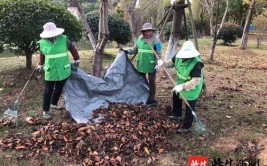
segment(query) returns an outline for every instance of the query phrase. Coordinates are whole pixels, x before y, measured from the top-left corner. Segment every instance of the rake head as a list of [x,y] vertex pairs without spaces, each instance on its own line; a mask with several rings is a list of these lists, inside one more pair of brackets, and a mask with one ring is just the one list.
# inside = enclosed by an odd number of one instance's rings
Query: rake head
[[3,114],[2,118],[5,122],[5,120],[10,121],[17,124],[18,118],[18,114],[17,109],[18,101],[15,101],[14,105],[10,107],[6,110],[5,110]]
[[195,122],[194,129],[195,132],[197,136],[206,136],[208,134],[208,130],[207,126],[197,119]]
[[195,124],[194,122],[194,130],[195,138],[198,139],[201,137],[205,139],[207,142],[209,139],[209,135],[210,133],[207,126],[200,121],[197,117],[195,113],[196,112],[192,112]]

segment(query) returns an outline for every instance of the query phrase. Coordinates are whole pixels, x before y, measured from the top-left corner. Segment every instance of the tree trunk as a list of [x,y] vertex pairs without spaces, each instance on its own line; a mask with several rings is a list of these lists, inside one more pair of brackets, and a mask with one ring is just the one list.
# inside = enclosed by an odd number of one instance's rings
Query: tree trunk
[[[183,15],[184,7],[177,7],[173,6],[173,21],[172,26],[171,35],[169,39],[167,48],[166,53],[165,60],[171,59],[176,54],[176,50],[178,43],[179,36],[182,20]],[[176,4],[178,5],[184,4],[184,1],[182,1],[178,3]]]
[[249,27],[252,19],[253,11],[254,5],[255,7],[256,0],[252,0],[252,2],[251,2],[247,17],[243,32],[243,34],[241,40],[240,48],[242,49],[246,49],[247,47],[248,38],[249,34]]
[[87,38],[90,42],[94,52],[95,52],[96,46],[95,38],[94,37],[91,29],[87,22],[86,16],[85,16],[83,8],[81,4],[80,5],[80,0],[72,0],[74,1],[77,8],[79,12],[80,18],[81,20],[86,33]]
[[159,36],[160,37],[161,37],[165,26],[168,21],[170,16],[171,16],[172,11],[172,7],[171,6],[165,18],[162,26],[161,29]]
[[25,52],[26,60],[26,67],[27,69],[31,69],[32,67],[32,53],[30,52]]
[[215,32],[212,45],[211,47],[210,56],[210,60],[213,61],[214,59],[214,54],[216,46],[217,40],[218,40],[217,37],[219,35],[220,31],[224,24],[226,18],[227,12],[228,14],[229,4],[229,0],[227,0],[226,5],[226,6],[223,18],[222,19],[219,29],[217,30],[218,19],[219,5],[219,1],[218,4],[216,17],[215,28],[216,26],[215,31]]
[[108,37],[109,33],[108,26],[108,0],[101,0],[100,14],[99,25],[98,43],[97,43],[95,52],[93,70],[93,75],[99,77],[101,76],[102,67],[102,63],[104,55],[104,48],[107,42]]
[[214,4],[214,0],[205,0],[207,11],[209,15],[210,20],[209,25],[210,23],[210,35],[212,36],[216,35],[213,33],[215,33],[213,29],[213,23],[214,19],[213,14]]
[[137,0],[134,0],[133,4],[131,4],[133,5],[129,7],[128,10],[130,17],[130,23],[132,30],[132,34],[134,39],[134,43],[135,43],[138,37],[138,33],[137,28],[136,21],[134,8],[136,5]]
[[191,6],[191,4],[189,0],[187,0],[188,7],[190,20],[192,29],[192,32],[194,39],[195,48],[198,50],[199,50],[198,45],[197,37],[196,30],[193,17]]

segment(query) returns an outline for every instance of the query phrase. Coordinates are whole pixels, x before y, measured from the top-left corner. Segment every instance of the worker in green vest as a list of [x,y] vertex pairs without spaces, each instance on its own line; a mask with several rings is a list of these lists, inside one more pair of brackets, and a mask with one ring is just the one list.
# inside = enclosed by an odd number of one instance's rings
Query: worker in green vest
[[[154,29],[151,23],[145,23],[140,31],[142,34],[139,36],[133,49],[125,50],[121,48],[120,51],[124,51],[125,54],[137,54],[137,71],[145,78],[148,83],[150,91],[149,92],[149,97],[146,103],[146,104],[150,106],[158,104],[157,103],[156,99],[155,101],[156,89],[156,73],[163,64],[163,60],[161,58],[162,45],[160,40],[155,34],[156,29]],[[148,75],[148,79],[147,81],[146,75]],[[157,55],[154,54],[156,53]]]
[[[168,117],[173,120],[180,121],[182,120],[182,101],[183,97],[179,94],[182,93],[185,99],[189,104],[193,111],[195,111],[195,106],[203,85],[203,78],[202,69],[204,66],[200,58],[199,57],[200,53],[195,49],[193,42],[189,41],[185,41],[182,47],[175,57],[173,57],[172,61],[174,64],[176,72],[176,85],[173,90],[174,91],[173,96],[173,116]],[[189,132],[192,125],[193,119],[193,115],[191,110],[187,105],[184,118],[182,127],[177,129],[177,133],[181,134],[184,133]]]
[[70,51],[73,57],[75,66],[78,66],[80,62],[80,58],[79,57],[78,52],[75,47],[67,38],[67,36],[63,35],[64,29],[60,28],[57,28],[55,24],[51,22],[47,22],[43,27],[43,32],[39,35],[42,39],[38,42],[40,46],[40,60],[39,64],[37,68],[38,71],[44,70],[45,74],[45,88],[43,98],[43,119],[50,119],[51,117],[48,112],[50,107],[58,110],[63,109],[63,106],[58,105],[58,102],[63,89],[65,83],[71,74],[71,65],[70,60],[68,54],[68,50]]

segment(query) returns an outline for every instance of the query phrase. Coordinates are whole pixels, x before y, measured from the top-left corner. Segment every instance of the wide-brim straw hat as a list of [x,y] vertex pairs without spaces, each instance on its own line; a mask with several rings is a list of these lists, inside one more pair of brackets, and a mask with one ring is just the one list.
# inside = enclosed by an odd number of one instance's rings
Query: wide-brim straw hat
[[179,58],[191,58],[199,56],[200,54],[195,48],[195,47],[192,41],[187,41],[183,43],[182,47],[178,53],[177,53],[176,57]]
[[145,31],[156,31],[156,29],[152,27],[154,26],[150,23],[145,23],[140,31],[140,32]]
[[40,35],[41,38],[49,38],[57,36],[63,33],[64,31],[64,29],[62,28],[57,28],[55,24],[53,22],[50,22],[46,23],[43,27],[44,30],[43,31]]

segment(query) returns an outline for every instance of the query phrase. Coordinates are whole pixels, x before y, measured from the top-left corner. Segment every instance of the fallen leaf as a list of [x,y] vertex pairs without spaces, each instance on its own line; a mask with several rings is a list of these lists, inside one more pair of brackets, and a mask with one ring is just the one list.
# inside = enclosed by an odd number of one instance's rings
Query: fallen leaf
[[159,148],[158,151],[158,153],[163,153],[164,151],[164,149],[163,148]]
[[145,152],[149,155],[150,155],[149,149],[146,147],[144,147]]
[[28,149],[24,146],[23,145],[19,146],[16,146],[15,149],[19,150]]
[[121,163],[122,159],[120,156],[117,156],[116,159],[117,160]]

